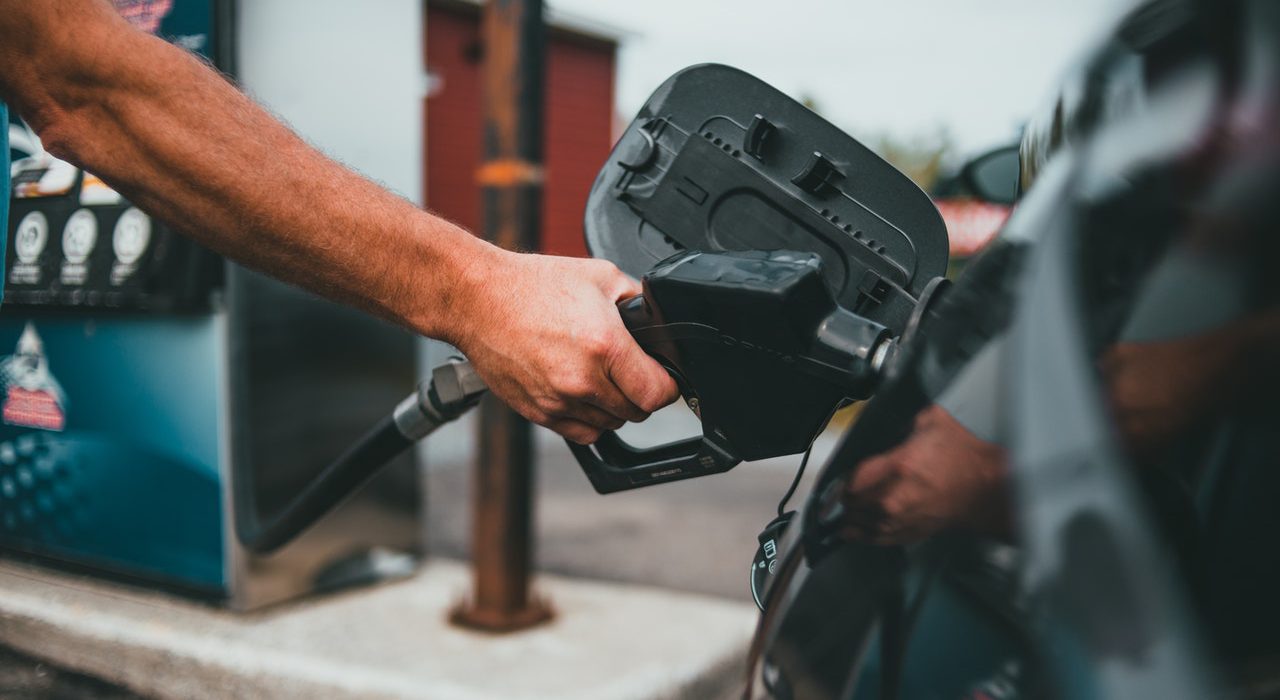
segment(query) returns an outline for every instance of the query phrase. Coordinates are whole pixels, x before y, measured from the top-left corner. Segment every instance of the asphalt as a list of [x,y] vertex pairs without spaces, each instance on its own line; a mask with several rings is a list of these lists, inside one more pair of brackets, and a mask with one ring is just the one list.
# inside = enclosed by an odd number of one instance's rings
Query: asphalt
[[136,700],[145,697],[91,677],[72,672],[0,646],[0,698],[7,700]]
[[[801,458],[796,456],[742,464],[727,473],[601,496],[593,490],[562,440],[546,430],[536,431],[537,469],[535,522],[537,570],[551,573],[654,586],[750,602],[747,573],[756,549],[758,532],[775,517],[777,504],[794,477]],[[426,442],[427,538],[431,555],[463,559],[468,557],[474,446],[477,436],[473,415],[436,433]],[[698,433],[698,424],[689,411],[679,404],[659,412],[644,423],[628,426],[621,435],[637,446],[649,446]],[[813,478],[835,445],[839,430],[833,427],[817,440],[807,473],[790,505],[797,508]]]

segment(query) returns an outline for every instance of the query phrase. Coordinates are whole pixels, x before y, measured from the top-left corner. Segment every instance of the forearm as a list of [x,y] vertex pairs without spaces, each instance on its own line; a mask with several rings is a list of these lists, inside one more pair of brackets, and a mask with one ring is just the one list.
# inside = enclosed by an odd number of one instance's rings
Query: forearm
[[1100,368],[1106,383],[1110,405],[1122,435],[1134,455],[1158,454],[1195,424],[1220,415],[1242,401],[1265,400],[1272,395],[1280,379],[1272,361],[1280,350],[1280,313],[1267,311],[1234,321],[1209,332],[1165,341],[1140,343],[1119,343],[1109,348],[1100,360]]
[[249,266],[393,320],[422,333],[451,340],[460,332],[453,320],[469,315],[463,306],[495,250],[450,223],[426,213],[319,154],[196,58],[162,41],[130,29],[104,3],[53,3],[104,16],[77,18],[54,45],[33,45],[17,55],[18,71],[7,71],[5,91],[41,136],[51,153],[96,173],[132,201],[194,239]]
[[509,253],[479,240],[446,221],[430,215],[323,157],[192,56],[127,26],[105,0],[0,0],[0,98],[12,102],[36,129],[51,152],[98,175],[139,206],[193,238],[239,262],[453,343],[469,356],[491,391],[526,417],[584,444],[627,420],[639,420],[676,397],[676,387],[667,373],[632,340],[616,310],[618,300],[640,293],[640,285],[607,262]]

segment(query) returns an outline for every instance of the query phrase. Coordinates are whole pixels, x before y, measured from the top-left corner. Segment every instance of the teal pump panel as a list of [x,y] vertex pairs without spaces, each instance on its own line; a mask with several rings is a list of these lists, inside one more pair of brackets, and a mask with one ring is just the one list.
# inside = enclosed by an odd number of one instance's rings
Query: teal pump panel
[[[217,259],[150,219],[97,178],[47,154],[17,117],[4,120],[6,138],[15,131],[12,185],[5,167],[6,299],[0,311],[0,547],[179,587],[223,597],[228,587],[221,488],[223,416],[218,411],[227,404],[226,321],[209,302],[216,283]],[[217,61],[217,17],[213,0],[180,0],[174,3],[117,2],[118,10],[134,24]]]
[[4,382],[3,424],[0,428],[0,543],[16,549],[190,587],[216,595],[226,586],[222,537],[217,407],[225,404],[225,357],[219,357],[221,322],[213,315],[180,319],[43,317],[6,311],[0,315],[0,347],[8,351],[0,361],[0,375]]
[[[10,217],[4,227],[4,303],[0,311],[0,553],[159,586],[248,609],[318,589],[378,579],[386,550],[416,554],[419,538],[417,472],[407,456],[266,565],[236,540],[235,517],[251,502],[265,518],[415,385],[415,341],[408,333],[235,267],[132,205],[98,178],[44,152],[34,134],[14,118],[12,182],[3,187]],[[201,55],[234,76],[234,0],[115,0],[116,8],[136,25]]]

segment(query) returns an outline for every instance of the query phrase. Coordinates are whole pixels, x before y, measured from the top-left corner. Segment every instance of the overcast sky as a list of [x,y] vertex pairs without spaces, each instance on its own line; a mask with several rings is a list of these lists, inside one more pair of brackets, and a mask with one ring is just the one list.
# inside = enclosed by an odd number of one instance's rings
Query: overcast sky
[[740,67],[794,96],[810,96],[829,120],[859,136],[889,133],[900,138],[931,137],[945,126],[961,151],[973,151],[1011,140],[1020,124],[1046,100],[1057,77],[1126,3],[1116,0],[547,0],[552,10],[604,23],[624,32],[618,75],[618,106],[623,115],[633,115],[651,91],[668,76],[686,65],[711,61]]

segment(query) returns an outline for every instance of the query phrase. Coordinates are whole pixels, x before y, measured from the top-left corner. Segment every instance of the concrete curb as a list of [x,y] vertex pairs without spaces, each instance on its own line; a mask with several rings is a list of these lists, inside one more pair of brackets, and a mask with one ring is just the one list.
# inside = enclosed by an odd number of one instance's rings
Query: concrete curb
[[550,625],[510,636],[488,636],[449,627],[444,615],[467,589],[467,569],[456,563],[433,561],[411,580],[331,596],[248,615],[237,615],[175,598],[9,562],[0,563],[0,643],[60,665],[160,698],[427,698],[442,700],[493,698],[613,699],[730,697],[742,678],[743,660],[756,617],[753,607],[711,598],[648,588],[542,576],[538,586],[554,603],[560,616]]

